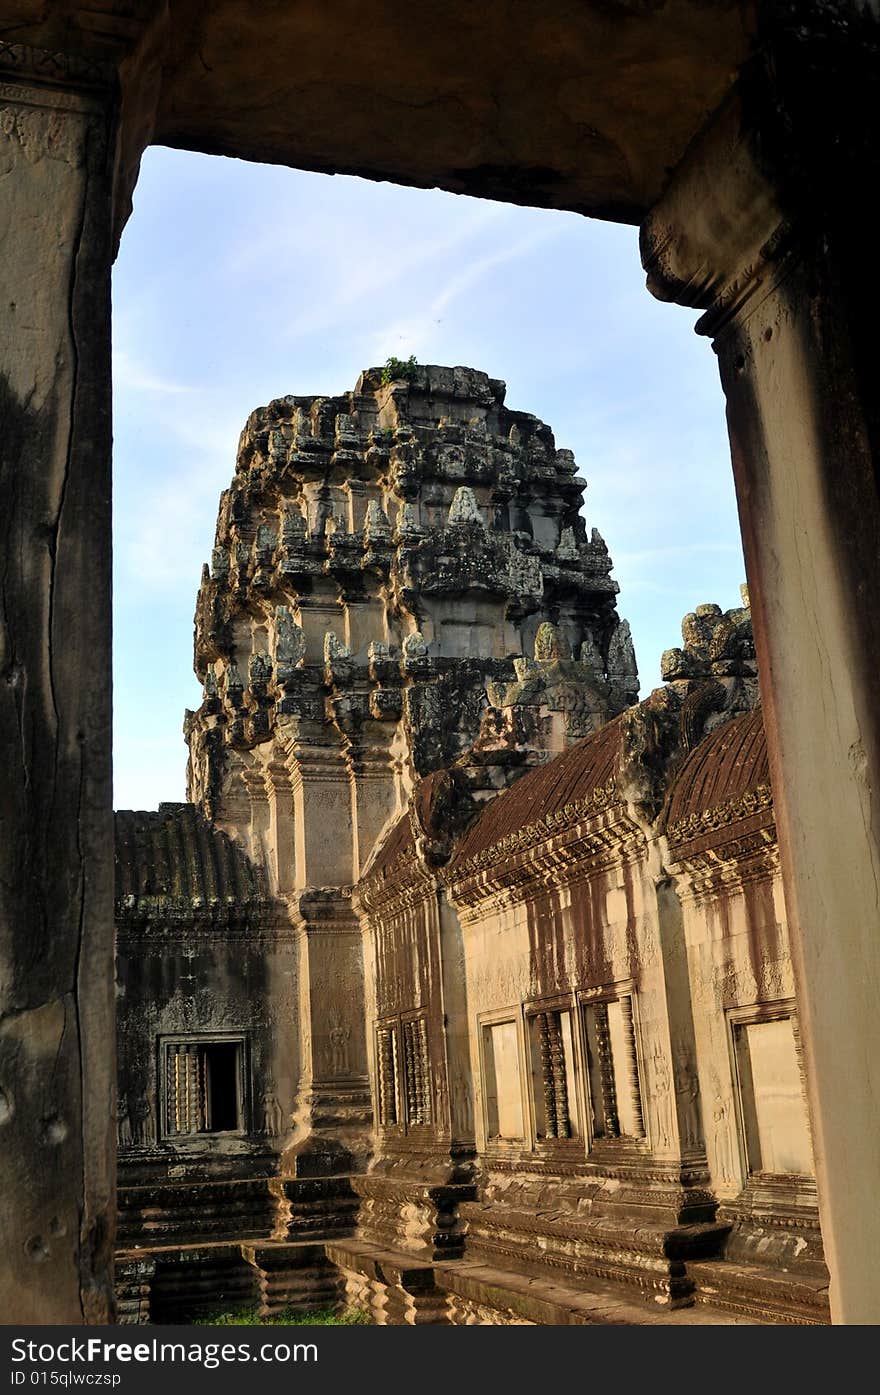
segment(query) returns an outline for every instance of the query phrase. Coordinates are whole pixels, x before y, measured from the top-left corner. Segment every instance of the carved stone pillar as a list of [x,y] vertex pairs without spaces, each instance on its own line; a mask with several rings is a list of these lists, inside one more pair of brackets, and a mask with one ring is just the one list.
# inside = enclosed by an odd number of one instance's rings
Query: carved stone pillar
[[712,336],[721,367],[750,590],[811,1108],[823,1236],[831,1274],[833,1319],[847,1323],[880,1322],[880,1215],[876,1203],[880,1105],[874,1074],[880,1055],[880,938],[878,934],[880,746],[880,495],[878,489],[880,426],[876,373],[878,290],[874,225],[866,203],[877,182],[878,22],[870,7],[840,3],[768,7],[761,48],[732,99],[691,148],[643,228],[643,259],[654,294],[706,310],[697,330]]
[[354,841],[353,868],[356,877],[362,875],[376,846],[380,835],[400,806],[398,787],[390,745],[394,730],[375,722],[371,729],[350,739],[347,760],[351,783],[352,827]]
[[293,907],[299,942],[299,982],[300,1080],[294,1111],[294,1135],[284,1155],[282,1171],[288,1177],[303,1177],[363,1170],[370,1145],[371,1115],[364,1020],[364,993],[361,933],[348,896],[335,889],[302,892]]
[[331,726],[297,719],[286,735],[284,745],[292,792],[296,890],[290,900],[298,941],[300,1080],[294,1112],[294,1134],[282,1163],[287,1176],[303,1177],[357,1170],[365,1166],[370,1109],[364,1022],[364,986],[361,932],[349,900],[354,868],[354,841],[350,776],[339,745],[326,744]]
[[4,1178],[0,1194],[0,1308],[7,1322],[75,1323],[107,1321],[111,1313],[111,1244],[114,1221],[113,831],[111,789],[110,271],[112,242],[111,184],[115,123],[115,73],[97,62],[0,43],[0,553],[3,559],[0,617],[0,1138]]
[[286,744],[293,796],[297,888],[350,886],[354,879],[354,840],[349,772],[338,745],[325,745],[328,727],[315,725],[315,731],[306,733],[301,725],[298,735]]
[[287,893],[294,888],[296,880],[296,851],[293,789],[288,768],[285,762],[274,758],[267,766],[266,775],[270,809],[269,845],[272,851],[274,867],[275,887],[278,892]]

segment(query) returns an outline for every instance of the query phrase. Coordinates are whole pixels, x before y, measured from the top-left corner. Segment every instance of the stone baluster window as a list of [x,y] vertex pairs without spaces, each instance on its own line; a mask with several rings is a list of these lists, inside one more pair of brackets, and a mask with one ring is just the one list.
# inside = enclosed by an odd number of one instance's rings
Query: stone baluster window
[[594,1137],[606,1139],[626,1138],[643,1139],[645,1134],[633,1004],[631,995],[607,996],[583,1006],[584,1026]]
[[377,1061],[379,1124],[384,1127],[393,1127],[398,1124],[399,1116],[397,1089],[396,1057],[397,1053],[396,1028],[392,1026],[380,1026],[377,1030]]
[[379,1122],[382,1127],[403,1129],[430,1124],[432,1120],[432,1095],[428,1045],[427,1022],[423,1016],[379,1024],[377,1028],[377,1089]]
[[161,1058],[163,1079],[164,1135],[173,1139],[208,1133],[237,1132],[243,1129],[243,1039],[218,1041],[194,1040],[175,1040],[164,1043]]
[[536,1136],[540,1140],[578,1139],[580,1131],[573,1015],[569,1009],[532,1012],[528,1019],[533,1104]]

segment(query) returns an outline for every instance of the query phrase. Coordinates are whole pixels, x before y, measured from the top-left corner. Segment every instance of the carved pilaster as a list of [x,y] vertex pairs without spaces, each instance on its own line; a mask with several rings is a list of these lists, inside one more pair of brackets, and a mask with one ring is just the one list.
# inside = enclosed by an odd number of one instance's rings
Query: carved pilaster
[[286,761],[279,756],[266,766],[266,783],[270,810],[269,839],[277,887],[280,892],[291,892],[296,884],[296,850],[293,783]]
[[396,727],[390,723],[369,722],[363,724],[364,729],[350,735],[345,743],[345,757],[351,785],[353,835],[353,861],[355,878],[365,869],[376,846],[377,839],[395,813],[402,809],[403,803],[399,777],[391,752]]
[[[322,744],[320,740],[301,733],[298,739],[287,748],[293,796],[296,857],[296,884],[298,888],[312,887],[350,886],[353,880],[353,841],[351,793],[349,774],[339,747]],[[324,737],[325,731],[320,728],[316,736]]]
[[[300,987],[297,1024],[300,1037],[301,1073],[294,1110],[294,1134],[284,1154],[282,1166],[287,1175],[302,1176],[363,1169],[370,1146],[371,1116],[366,1051],[362,946],[360,930],[347,895],[332,889],[304,891],[290,903],[297,930]],[[386,1108],[393,1111],[392,1098],[386,1087]],[[379,1042],[379,1049],[387,1054],[390,1044]]]

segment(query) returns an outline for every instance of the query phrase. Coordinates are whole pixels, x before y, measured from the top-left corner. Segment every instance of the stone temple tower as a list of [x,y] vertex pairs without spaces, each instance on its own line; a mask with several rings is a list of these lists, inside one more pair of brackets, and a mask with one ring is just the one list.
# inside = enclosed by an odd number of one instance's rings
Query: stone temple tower
[[[302,937],[299,995],[303,1023],[299,1134],[320,1114],[351,1120],[353,1142],[366,1093],[358,938],[349,895],[380,841],[429,774],[451,769],[470,809],[530,764],[549,758],[637,700],[638,682],[628,624],[618,619],[609,552],[595,528],[588,536],[581,510],[584,486],[570,451],[556,448],[551,429],[532,415],[505,407],[505,384],[466,367],[418,366],[389,382],[387,370],[369,369],[343,397],[284,397],[253,413],[242,432],[233,484],[222,496],[212,564],[204,569],[195,618],[195,667],[205,689],[201,709],[187,715],[188,797],[265,867],[273,893],[287,900]],[[321,1021],[309,1004],[323,984]],[[327,986],[341,984],[328,1012]]]
[[[477,739],[487,708],[538,707],[547,715],[546,755],[593,730],[637,698],[638,683],[628,625],[617,617],[610,556],[596,528],[588,538],[581,509],[584,486],[570,451],[556,448],[551,430],[534,416],[504,407],[505,385],[471,369],[424,366],[407,378],[384,383],[381,369],[364,371],[354,391],[338,398],[287,396],[252,414],[242,434],[234,482],[222,498],[211,567],[205,569],[196,610],[195,668],[205,687],[202,708],[187,717],[190,799],[264,855],[281,887],[349,883],[357,879],[383,827],[403,808],[415,780],[458,759]],[[307,786],[320,787],[316,837],[303,827],[294,845],[285,847],[276,784],[302,784],[297,803],[307,813]]]

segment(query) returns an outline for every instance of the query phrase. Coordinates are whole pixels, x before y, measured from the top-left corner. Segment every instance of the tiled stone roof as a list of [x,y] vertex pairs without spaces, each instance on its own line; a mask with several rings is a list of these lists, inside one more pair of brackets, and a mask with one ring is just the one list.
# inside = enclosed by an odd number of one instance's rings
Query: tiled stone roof
[[548,816],[570,810],[574,816],[588,812],[587,805],[594,803],[597,792],[606,795],[613,784],[615,766],[621,738],[621,719],[615,719],[579,742],[548,763],[532,770],[489,804],[462,840],[451,868],[453,873],[474,858],[544,820]]
[[734,825],[759,817],[772,822],[772,800],[766,740],[760,708],[736,717],[707,736],[684,762],[667,801],[666,818],[667,835],[671,844],[678,845],[711,839],[715,841]]
[[157,898],[191,902],[198,905],[251,902],[265,895],[260,873],[244,852],[224,833],[212,827],[193,804],[164,802],[157,811],[116,811],[115,816],[115,894],[118,905],[128,898]]

